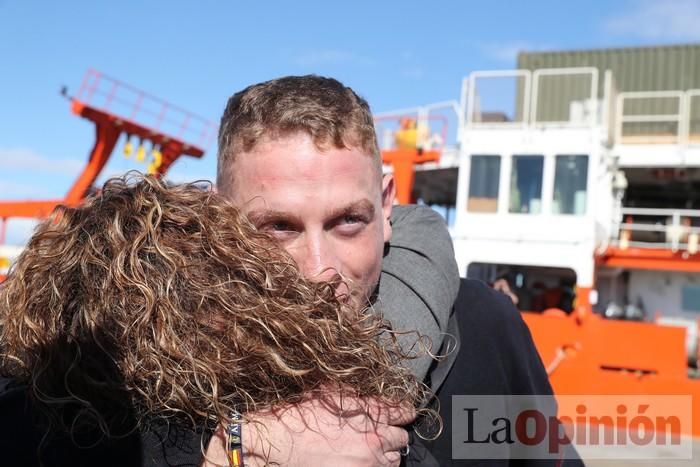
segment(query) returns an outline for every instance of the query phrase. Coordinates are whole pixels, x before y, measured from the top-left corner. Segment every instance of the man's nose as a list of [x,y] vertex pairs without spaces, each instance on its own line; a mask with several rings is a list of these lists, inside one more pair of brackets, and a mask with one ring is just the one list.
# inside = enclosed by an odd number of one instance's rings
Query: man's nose
[[341,267],[339,259],[333,246],[323,233],[306,235],[304,248],[299,250],[296,260],[300,268],[303,275],[308,279],[314,281],[325,281],[329,280],[335,275],[341,273]]

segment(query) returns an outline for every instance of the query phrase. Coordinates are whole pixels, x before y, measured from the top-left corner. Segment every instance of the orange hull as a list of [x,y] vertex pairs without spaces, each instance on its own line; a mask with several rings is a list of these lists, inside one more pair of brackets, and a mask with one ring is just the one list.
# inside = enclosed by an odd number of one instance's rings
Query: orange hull
[[[692,421],[692,432],[682,434],[700,437],[700,380],[688,377],[687,358],[685,344],[685,329],[648,323],[608,320],[590,312],[564,316],[524,312],[523,317],[530,330],[541,357],[547,369],[555,394],[562,395],[627,395],[631,394],[648,395],[689,395],[693,398]],[[563,413],[559,415],[575,416],[574,414]]]

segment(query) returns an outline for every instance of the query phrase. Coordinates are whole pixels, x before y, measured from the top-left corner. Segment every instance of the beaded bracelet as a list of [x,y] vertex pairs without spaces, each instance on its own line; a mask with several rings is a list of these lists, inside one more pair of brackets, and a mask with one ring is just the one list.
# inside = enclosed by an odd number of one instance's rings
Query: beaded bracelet
[[243,418],[240,412],[233,410],[231,413],[231,419],[226,430],[227,436],[227,452],[230,464],[231,467],[244,467],[243,460],[242,435],[242,424]]

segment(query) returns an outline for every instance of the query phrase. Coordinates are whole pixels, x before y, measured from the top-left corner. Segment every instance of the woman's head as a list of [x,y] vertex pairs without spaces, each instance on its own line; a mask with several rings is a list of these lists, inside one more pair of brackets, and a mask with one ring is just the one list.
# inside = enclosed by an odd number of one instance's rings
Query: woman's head
[[42,403],[103,424],[105,412],[124,405],[134,409],[138,421],[148,417],[183,418],[202,426],[226,417],[233,406],[243,411],[265,409],[301,400],[304,394],[330,387],[358,396],[375,396],[399,403],[417,404],[422,396],[421,384],[397,364],[400,357],[394,340],[385,337],[383,322],[371,314],[349,308],[335,296],[335,284],[311,284],[301,278],[293,262],[241,216],[237,209],[209,190],[192,185],[167,187],[155,178],[130,177],[108,181],[101,192],[77,208],[62,207],[40,225],[0,289],[0,370],[28,384],[35,398]]

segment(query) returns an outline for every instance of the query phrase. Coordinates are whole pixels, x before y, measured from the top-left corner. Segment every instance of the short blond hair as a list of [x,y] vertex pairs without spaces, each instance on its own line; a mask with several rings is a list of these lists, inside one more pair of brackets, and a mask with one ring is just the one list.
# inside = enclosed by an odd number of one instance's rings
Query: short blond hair
[[357,148],[375,160],[379,173],[381,173],[381,161],[373,119],[368,102],[336,79],[312,75],[302,76],[289,76],[253,85],[233,95],[229,100],[221,120],[218,141],[217,184],[220,191],[226,192],[232,177],[231,167],[237,154],[251,151],[264,137],[274,139],[300,133],[308,134],[319,149],[331,147],[342,148]]

